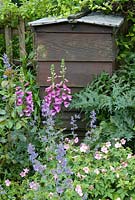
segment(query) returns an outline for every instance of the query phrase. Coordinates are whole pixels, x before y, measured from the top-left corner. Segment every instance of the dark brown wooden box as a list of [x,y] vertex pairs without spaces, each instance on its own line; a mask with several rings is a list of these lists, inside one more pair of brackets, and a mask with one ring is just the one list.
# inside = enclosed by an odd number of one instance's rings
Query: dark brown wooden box
[[37,81],[41,89],[41,97],[43,94],[44,87],[48,86],[47,78],[50,76],[50,68],[51,64],[54,64],[56,68],[56,72],[59,72],[61,60],[64,59],[67,68],[67,72],[66,76],[69,81],[68,85],[71,87],[73,92],[79,90],[84,87],[89,83],[90,83],[94,76],[96,76],[104,71],[110,73],[111,75],[116,66],[115,62],[118,50],[116,44],[116,38],[122,25],[124,21],[123,17],[118,16],[106,15],[96,13],[73,20],[63,19],[45,18],[29,23],[32,28],[34,32],[34,39],[35,43],[37,66],[38,64],[37,73]]
[[67,78],[69,81],[69,86],[72,88],[81,88],[87,85],[92,80],[94,76],[100,74],[103,70],[111,74],[115,67],[115,61],[118,51],[115,40],[117,36],[118,31],[123,23],[123,18],[119,16],[114,16],[98,14],[93,14],[71,21],[64,19],[46,18],[29,23],[33,28],[36,53],[36,58],[38,66],[37,71],[37,79],[39,86],[43,87],[48,85],[47,79],[50,74],[50,68],[51,64],[55,64],[57,72],[59,69],[61,59],[64,59],[67,69]]

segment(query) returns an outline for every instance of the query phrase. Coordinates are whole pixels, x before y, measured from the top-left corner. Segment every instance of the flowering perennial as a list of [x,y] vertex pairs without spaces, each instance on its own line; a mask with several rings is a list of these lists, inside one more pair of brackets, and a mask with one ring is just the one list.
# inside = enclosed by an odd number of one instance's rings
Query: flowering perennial
[[59,113],[61,110],[63,104],[66,109],[70,104],[70,102],[72,98],[71,94],[71,90],[67,87],[65,83],[61,82],[58,84],[49,86],[49,87],[45,89],[45,91],[47,94],[44,98],[42,105],[42,115],[45,116],[47,108],[48,110],[49,108],[52,115],[53,116],[57,114],[55,113]]
[[34,111],[33,106],[34,108],[32,96],[32,92],[30,91],[23,91],[21,87],[16,87],[16,93],[15,91],[16,97],[16,106],[22,106],[22,113],[21,111],[20,116],[23,116],[30,117],[33,111]]

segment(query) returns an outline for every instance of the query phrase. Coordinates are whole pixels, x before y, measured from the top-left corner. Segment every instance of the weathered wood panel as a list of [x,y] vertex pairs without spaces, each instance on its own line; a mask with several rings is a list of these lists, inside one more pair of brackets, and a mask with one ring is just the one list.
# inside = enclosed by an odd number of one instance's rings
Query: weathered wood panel
[[37,26],[33,28],[34,32],[41,33],[48,33],[46,32],[55,33],[59,33],[63,32],[68,33],[72,33],[76,32],[81,33],[101,33],[99,34],[106,33],[112,33],[113,31],[112,27],[109,27],[97,25],[90,24],[76,23],[58,23],[60,24],[55,24],[45,25]]
[[19,39],[20,53],[20,58],[24,57],[25,55],[26,57],[26,52],[25,37],[25,23],[23,19],[21,19],[20,18],[18,27]]
[[62,59],[63,58],[67,61],[114,61],[115,59],[115,54],[112,50],[113,46],[112,41],[112,36],[109,34],[83,34],[85,35],[73,33],[75,34],[61,33],[58,34],[54,33],[38,33],[37,36],[37,60],[40,61],[57,61]]
[[11,26],[10,28],[7,24],[5,27],[5,39],[6,49],[6,53],[10,61],[11,62],[12,62],[13,56],[12,41],[12,33]]
[[[102,72],[105,71],[109,73],[110,75],[112,72],[112,63],[110,62],[65,62],[65,64],[67,68],[66,77],[69,81],[68,85],[71,87],[84,87],[93,80],[94,77],[98,75]],[[38,62],[37,75],[37,81],[40,86],[46,86],[50,83],[47,82],[47,79],[50,75],[50,68],[51,64],[54,64],[56,69],[56,73],[59,74],[60,66],[60,62]]]

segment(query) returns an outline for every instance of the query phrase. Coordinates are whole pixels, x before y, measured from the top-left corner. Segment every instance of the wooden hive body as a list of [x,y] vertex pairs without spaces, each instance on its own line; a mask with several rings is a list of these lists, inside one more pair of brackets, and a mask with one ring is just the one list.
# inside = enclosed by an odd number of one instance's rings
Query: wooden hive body
[[41,91],[41,96],[44,96],[44,89],[48,84],[47,79],[50,75],[50,68],[51,64],[54,64],[56,68],[56,73],[59,73],[60,65],[62,59],[64,59],[67,70],[66,77],[69,81],[68,85],[72,90],[72,92],[75,92],[86,86],[86,85],[92,81],[93,77],[98,75],[104,71],[110,73],[111,75],[116,66],[115,62],[118,50],[115,41],[119,30],[124,21],[122,17],[116,16],[110,16],[98,14],[92,14],[78,19],[73,20],[49,18],[46,18],[39,20],[30,23],[33,29],[35,37],[34,38],[35,43],[37,66],[38,64],[37,73],[37,81],[40,87]]

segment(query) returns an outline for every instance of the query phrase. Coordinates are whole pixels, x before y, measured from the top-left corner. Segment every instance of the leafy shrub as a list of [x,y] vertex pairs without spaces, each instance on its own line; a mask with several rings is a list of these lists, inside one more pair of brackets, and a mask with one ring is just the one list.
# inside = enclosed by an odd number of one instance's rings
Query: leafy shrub
[[[20,67],[11,66],[6,55],[3,56],[4,65],[2,64],[0,71],[1,76],[0,85],[0,144],[0,158],[1,162],[0,169],[0,175],[2,179],[6,173],[9,173],[11,177],[16,177],[16,172],[20,170],[20,164],[24,164],[25,166],[29,165],[27,153],[27,149],[28,141],[36,140],[36,136],[33,134],[31,134],[35,128],[32,124],[36,123],[37,129],[40,122],[39,113],[40,102],[38,94],[38,89],[35,83],[35,78],[29,70],[25,75],[24,68]],[[33,110],[32,105],[34,100],[36,108]],[[20,92],[20,96],[17,96],[17,92]],[[26,115],[30,113],[30,116]],[[28,109],[32,108],[31,111]]]
[[131,57],[127,59],[127,64],[111,76],[104,72],[98,77],[88,86],[77,94],[74,95],[71,105],[71,108],[75,108],[80,110],[86,113],[87,120],[89,120],[88,116],[92,110],[95,110],[98,116],[97,121],[99,128],[98,132],[101,137],[102,138],[98,137],[103,141],[107,139],[117,137],[122,138],[120,137],[125,137],[129,140],[134,138],[135,134],[135,129],[134,131],[135,123],[135,103],[134,105],[135,99],[135,66],[134,57],[131,53]]
[[[69,140],[67,137],[63,143],[59,143],[53,146],[47,147],[46,150],[44,149],[42,157],[38,157],[35,147],[31,144],[29,144],[28,149],[29,156],[34,168],[35,172],[34,176],[29,176],[28,170],[24,169],[20,176],[22,176],[22,180],[18,183],[12,182],[12,180],[6,180],[1,186],[3,189],[3,194],[1,194],[2,199],[6,199],[7,197],[11,197],[8,199],[14,199],[21,194],[21,199],[29,200],[36,199],[40,200],[47,199],[82,199],[91,200],[93,199],[98,200],[100,199],[105,200],[109,199],[116,200],[130,200],[135,198],[135,172],[134,168],[135,162],[134,156],[129,148],[124,148],[123,146],[127,140],[123,139],[120,140],[116,139],[112,142],[107,142],[101,145],[99,149],[93,150],[89,146],[82,142],[79,147],[74,145],[78,142],[78,138],[75,138],[75,140]],[[19,191],[15,192],[18,187],[17,184],[20,184]],[[18,195],[16,197],[15,193]],[[25,173],[23,177],[23,173]]]

